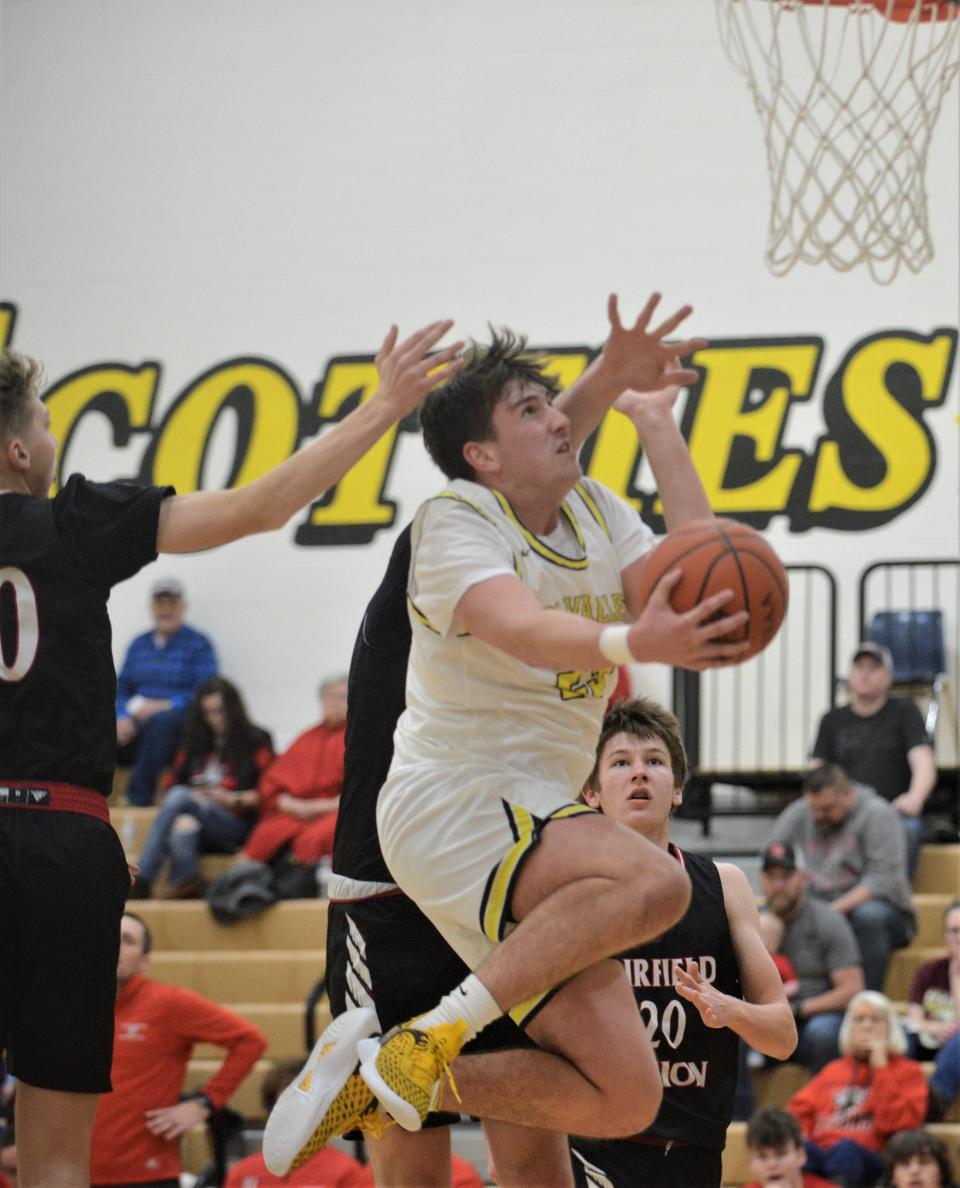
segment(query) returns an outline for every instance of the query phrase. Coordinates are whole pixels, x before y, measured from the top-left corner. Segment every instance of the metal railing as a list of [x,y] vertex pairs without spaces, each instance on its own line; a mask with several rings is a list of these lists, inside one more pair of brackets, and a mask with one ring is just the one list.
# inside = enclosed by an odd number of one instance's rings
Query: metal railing
[[837,583],[831,571],[820,565],[786,565],[790,592],[789,610],[777,638],[763,653],[741,665],[698,673],[676,670],[674,674],[674,706],[680,720],[692,770],[739,776],[801,770],[821,715],[833,705],[837,656]]
[[[956,692],[960,673],[960,560],[953,558],[878,561],[865,568],[860,577],[858,587],[858,639],[866,638],[874,614],[879,611],[895,612],[938,611],[942,617],[944,653],[944,669],[940,680],[932,681],[926,694],[931,701],[932,712],[928,714],[928,727],[933,737],[940,767],[956,768],[960,762],[960,725],[958,721]],[[908,691],[923,695],[921,689]]]

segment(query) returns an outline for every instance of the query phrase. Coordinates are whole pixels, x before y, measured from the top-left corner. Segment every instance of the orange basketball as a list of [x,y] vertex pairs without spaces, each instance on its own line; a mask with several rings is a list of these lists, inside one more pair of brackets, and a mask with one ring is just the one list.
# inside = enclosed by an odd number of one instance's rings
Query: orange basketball
[[718,618],[746,610],[750,616],[741,633],[728,638],[732,642],[748,639],[751,648],[740,660],[746,660],[762,651],[774,638],[783,620],[788,605],[788,584],[784,567],[771,545],[757,532],[747,525],[727,518],[693,521],[669,533],[644,560],[640,597],[644,606],[663,575],[678,567],[684,575],[671,592],[671,604],[674,610],[681,613],[691,609],[705,599],[725,589],[732,589],[733,597],[723,607]]

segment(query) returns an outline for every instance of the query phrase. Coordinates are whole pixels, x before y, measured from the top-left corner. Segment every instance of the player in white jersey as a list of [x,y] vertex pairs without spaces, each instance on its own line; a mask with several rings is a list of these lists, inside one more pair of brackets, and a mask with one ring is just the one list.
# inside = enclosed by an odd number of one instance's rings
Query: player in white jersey
[[[563,502],[555,531],[538,537],[527,529],[504,494],[458,478],[419,511],[413,526],[409,603],[413,635],[407,685],[407,708],[397,727],[393,765],[378,802],[378,826],[385,859],[395,878],[472,969],[483,960],[511,925],[507,910],[511,885],[528,851],[536,844],[537,822],[582,811],[570,801],[588,775],[603,712],[617,678],[613,664],[583,671],[535,666],[457,628],[453,613],[462,595],[476,583],[502,576],[522,582],[541,606],[603,624],[622,622],[626,613],[620,573],[651,549],[654,536],[635,512],[598,482],[582,478]],[[429,812],[424,814],[419,790],[429,788]]]
[[[723,641],[746,619],[743,614],[715,618],[730,595],[721,594],[680,616],[668,604],[675,578],[662,581],[645,607],[638,605],[639,572],[652,539],[628,505],[581,476],[568,417],[553,405],[553,385],[507,333],[486,349],[473,349],[459,378],[434,392],[421,416],[427,448],[453,485],[418,513],[410,586],[413,637],[405,713],[395,740],[395,760],[377,810],[382,848],[395,879],[475,971],[431,1012],[378,1040],[363,1040],[372,1012],[348,1012],[337,1019],[311,1059],[298,1092],[316,1103],[319,1136],[370,1119],[377,1106],[411,1131],[443,1097],[443,1074],[466,1040],[505,1012],[523,1025],[542,1050],[494,1053],[462,1062],[457,1075],[464,1110],[480,1117],[612,1137],[645,1129],[660,1107],[660,1076],[642,1023],[619,966],[606,958],[665,931],[688,907],[689,883],[679,866],[651,844],[574,801],[590,768],[613,665],[639,659],[697,668],[737,662],[746,646]],[[649,339],[649,371],[615,405],[633,420],[658,483],[668,530],[711,513],[674,418],[670,378],[689,383],[692,372],[670,373],[692,344],[665,342],[688,309],[648,332],[656,297],[636,324]]]

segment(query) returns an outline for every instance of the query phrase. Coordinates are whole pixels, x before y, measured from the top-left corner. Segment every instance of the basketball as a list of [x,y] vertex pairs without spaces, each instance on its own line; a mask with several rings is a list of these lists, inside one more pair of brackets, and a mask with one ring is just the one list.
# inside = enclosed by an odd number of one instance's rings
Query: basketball
[[705,599],[726,589],[733,590],[733,596],[718,614],[722,618],[745,609],[750,617],[740,633],[726,638],[728,642],[750,641],[749,651],[740,658],[741,662],[756,655],[769,645],[779,630],[788,605],[788,582],[783,565],[771,545],[756,531],[747,525],[727,518],[692,521],[669,533],[645,559],[641,584],[641,605],[645,605],[662,577],[671,570],[679,567],[683,576],[671,592],[670,604],[678,614],[690,610]]

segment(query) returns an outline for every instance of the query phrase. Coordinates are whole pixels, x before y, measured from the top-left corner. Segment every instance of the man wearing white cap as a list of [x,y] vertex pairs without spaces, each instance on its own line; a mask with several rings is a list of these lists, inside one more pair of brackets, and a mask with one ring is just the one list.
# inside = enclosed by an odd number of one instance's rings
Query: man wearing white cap
[[821,720],[812,755],[813,761],[838,764],[852,780],[872,788],[900,814],[907,840],[908,873],[912,877],[918,858],[923,829],[922,814],[926,799],[937,783],[937,773],[932,750],[919,709],[912,700],[889,696],[894,666],[889,649],[873,640],[861,641],[852,657],[848,674],[849,704],[829,710]]
[[171,576],[155,580],[151,590],[153,628],[132,640],[117,678],[117,721],[118,766],[131,765],[126,797],[131,805],[152,805],[160,776],[173,759],[181,735],[186,709],[198,687],[219,672],[213,645],[205,635],[184,623],[186,605],[182,583]]

